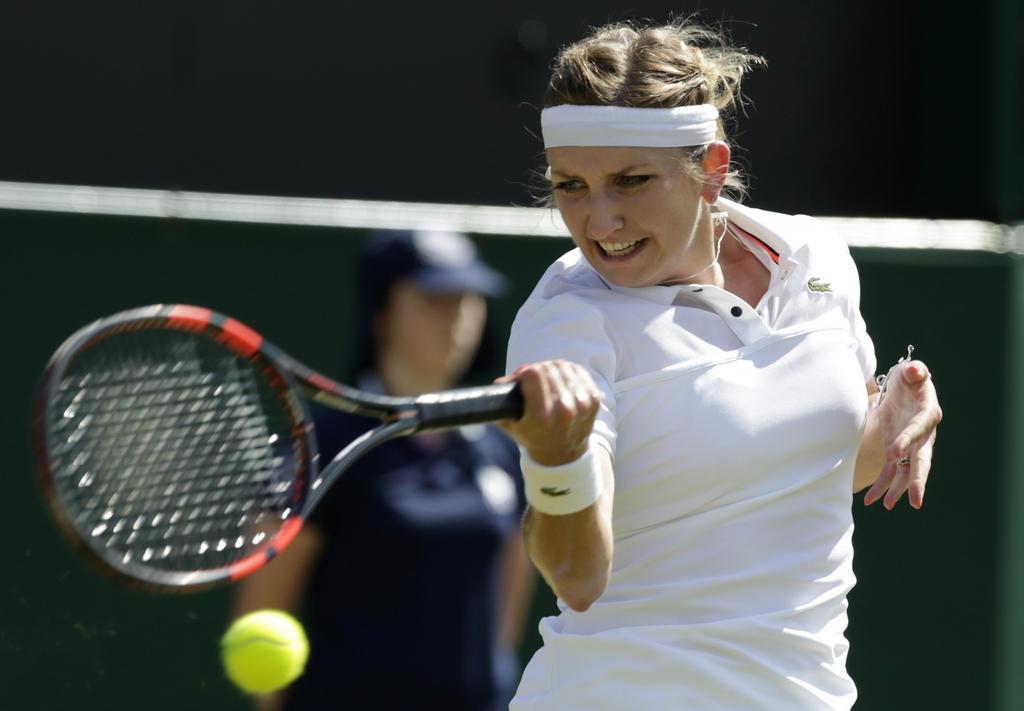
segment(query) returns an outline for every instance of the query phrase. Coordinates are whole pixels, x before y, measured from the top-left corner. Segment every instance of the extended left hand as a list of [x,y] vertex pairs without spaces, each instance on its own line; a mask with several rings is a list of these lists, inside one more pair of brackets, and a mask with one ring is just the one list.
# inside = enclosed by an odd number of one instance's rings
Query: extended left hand
[[937,426],[943,417],[927,365],[915,359],[899,366],[889,374],[884,393],[876,412],[885,450],[885,463],[880,474],[865,496],[864,504],[871,504],[884,494],[884,506],[890,510],[907,491],[910,504],[915,508],[921,507],[930,468]]

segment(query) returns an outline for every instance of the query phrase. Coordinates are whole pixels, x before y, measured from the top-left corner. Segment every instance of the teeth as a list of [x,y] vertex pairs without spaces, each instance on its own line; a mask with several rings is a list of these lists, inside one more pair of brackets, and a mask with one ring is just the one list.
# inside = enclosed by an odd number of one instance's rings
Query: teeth
[[606,243],[598,242],[598,245],[610,256],[624,256],[634,251],[639,244],[641,240],[625,243]]

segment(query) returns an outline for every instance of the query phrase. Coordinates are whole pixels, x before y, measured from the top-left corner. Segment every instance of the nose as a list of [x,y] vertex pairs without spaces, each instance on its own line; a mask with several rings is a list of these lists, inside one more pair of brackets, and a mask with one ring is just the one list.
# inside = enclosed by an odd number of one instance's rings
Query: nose
[[593,239],[603,241],[625,225],[620,207],[614,197],[604,192],[595,192],[588,199],[588,231]]

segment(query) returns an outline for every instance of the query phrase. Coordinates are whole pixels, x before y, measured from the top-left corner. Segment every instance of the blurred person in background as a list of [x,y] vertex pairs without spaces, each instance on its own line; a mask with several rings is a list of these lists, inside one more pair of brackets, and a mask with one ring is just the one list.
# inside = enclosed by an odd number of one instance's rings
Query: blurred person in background
[[[258,709],[309,711],[380,709],[410,711],[490,711],[506,708],[519,678],[515,650],[524,613],[532,596],[534,574],[523,545],[519,521],[524,507],[517,445],[494,426],[477,426],[449,432],[421,434],[389,441],[366,453],[333,487],[293,543],[270,565],[236,585],[232,613],[236,617],[258,609],[275,608],[298,614],[306,623],[312,649],[304,675],[282,693],[253,697]],[[487,297],[502,293],[506,279],[484,263],[466,235],[444,232],[389,231],[372,234],[358,267],[360,307],[356,356],[351,381],[361,390],[394,396],[412,396],[456,387],[466,375],[485,369],[494,344],[486,338]],[[378,423],[374,420],[324,408],[314,413],[322,464],[326,464],[348,443]]]

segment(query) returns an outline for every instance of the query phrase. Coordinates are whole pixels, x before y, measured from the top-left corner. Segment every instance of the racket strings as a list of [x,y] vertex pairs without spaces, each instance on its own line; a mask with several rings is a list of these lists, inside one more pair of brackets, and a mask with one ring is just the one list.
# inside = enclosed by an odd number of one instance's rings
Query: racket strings
[[144,330],[120,333],[98,341],[77,358],[57,388],[50,431],[53,478],[75,527],[99,552],[121,564],[137,563],[169,571],[205,569],[229,565],[259,548],[289,514],[296,487],[296,457],[287,411],[279,402],[281,393],[262,379],[249,362],[202,337],[175,331]]

